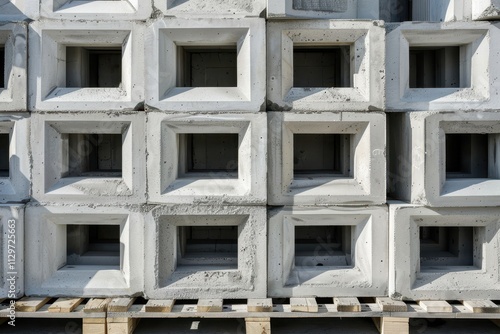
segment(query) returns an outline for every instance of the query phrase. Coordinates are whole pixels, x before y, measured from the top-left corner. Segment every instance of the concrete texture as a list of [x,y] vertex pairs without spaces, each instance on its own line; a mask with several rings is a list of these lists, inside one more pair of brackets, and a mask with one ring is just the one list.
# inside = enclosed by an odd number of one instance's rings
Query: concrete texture
[[267,13],[268,19],[294,19],[298,18],[317,19],[379,19],[379,0],[331,0],[325,1],[315,0],[311,1],[303,0],[268,0]]
[[[62,113],[54,114],[32,114],[31,118],[33,129],[31,139],[31,143],[33,150],[33,200],[44,203],[118,203],[122,204],[139,203],[144,203],[146,199],[146,162],[144,158],[146,154],[145,117],[144,113]],[[72,143],[73,136],[78,134],[121,135],[121,152],[114,152],[113,156],[106,157],[108,162],[115,156],[121,155],[121,170],[113,173],[104,168],[76,174],[72,172],[72,168],[89,158],[97,148],[93,144],[106,144],[101,137],[97,137],[95,142],[86,139]],[[102,154],[100,159],[106,159]],[[118,145],[115,150],[120,150]]]
[[30,122],[29,115],[24,113],[0,114],[0,134],[4,139],[0,145],[0,152],[2,152],[1,160],[0,189],[0,203],[17,202],[21,202],[29,200],[31,192],[31,167],[30,163],[31,157],[31,152],[29,143],[30,129]]
[[[268,31],[267,36],[268,51],[267,68],[267,109],[275,111],[329,111],[333,110],[354,111],[380,110],[384,108],[385,95],[384,91],[385,79],[385,36],[383,23],[379,21],[344,21],[324,20],[298,21],[268,22],[267,27]],[[321,46],[341,45],[349,47],[349,55],[342,55],[350,59],[350,70],[351,84],[347,87],[298,87],[294,85],[294,49]]]
[[[0,114],[4,112],[27,111],[27,29],[27,24],[23,22],[11,23],[2,22],[2,14],[0,14],[0,47],[4,49],[4,59],[2,62],[4,77],[0,80],[4,84],[0,86]],[[0,2],[0,13],[2,12],[2,7]]]
[[[272,205],[324,205],[341,204],[348,205],[381,204],[385,201],[385,114],[373,112],[365,113],[335,112],[312,113],[279,112],[268,112],[269,167],[268,203]],[[344,135],[349,140],[344,149],[344,164],[343,171],[331,173],[313,171],[302,175],[294,172],[300,157],[294,156],[294,139],[297,134],[337,134]],[[303,160],[318,153],[313,150],[319,143],[312,143],[301,148]],[[335,151],[326,153],[334,155]],[[301,152],[295,152],[297,156]]]
[[[146,245],[145,254],[151,254],[145,260],[145,294],[147,298],[158,299],[240,298],[266,298],[266,284],[267,280],[266,269],[266,207],[225,206],[206,206],[178,205],[176,206],[159,206],[150,211],[146,218]],[[237,226],[238,231],[237,244],[237,266],[210,262],[217,254],[206,253],[198,255],[204,264],[200,262],[196,265],[180,265],[179,258],[183,255],[179,254],[180,231],[179,226]]]
[[250,17],[259,17],[266,8],[266,0],[217,0],[209,2],[205,0],[153,0],[154,6],[166,16],[185,17],[207,17],[211,18],[218,17],[229,17],[233,18]]
[[153,9],[150,1],[136,0],[118,0],[98,1],[66,0],[45,0],[40,3],[40,15],[42,18],[57,19],[80,20],[97,20],[101,19],[108,20],[144,20],[150,16]]
[[[388,255],[387,250],[387,206],[310,208],[296,207],[275,208],[269,212],[268,263],[268,295],[272,297],[302,297],[315,296],[320,297],[381,296],[387,294]],[[320,265],[309,259],[297,258],[295,240],[295,233],[297,226],[344,226],[351,227],[351,234],[349,240],[344,243],[352,245],[345,250],[347,262],[343,264]],[[314,257],[321,257],[331,256],[338,253],[335,248],[336,235],[317,235],[315,239]]]
[[[148,201],[152,203],[178,203],[251,205],[266,204],[266,185],[267,147],[266,143],[267,133],[267,115],[263,113],[231,114],[205,114],[201,115],[154,113],[148,113]],[[189,156],[189,148],[184,137],[188,134],[233,134],[237,136],[233,154],[229,151],[227,142],[206,143],[206,148],[200,147],[206,156],[193,156],[197,149]],[[221,162],[220,166],[209,167],[204,164],[197,170],[189,171],[188,160],[199,161],[203,159]]]
[[475,20],[498,20],[500,17],[500,0],[472,0],[472,18]]
[[[30,23],[30,45],[31,61],[29,67],[30,77],[40,78],[29,82],[29,106],[31,111],[69,111],[73,110],[84,111],[110,111],[114,110],[121,111],[138,109],[144,100],[144,23],[129,21],[114,22],[110,21],[57,21],[41,20]],[[104,48],[115,47],[122,52],[121,82],[119,87],[84,87],[76,88],[68,87],[67,82],[68,73],[67,50],[68,46],[100,47]]]
[[[389,295],[394,298],[421,300],[439,300],[498,299],[500,286],[498,242],[500,241],[500,208],[428,208],[406,204],[390,203],[389,208]],[[449,259],[428,265],[422,265],[422,259],[420,237],[421,227],[469,227],[474,231],[470,253],[474,258],[470,265],[458,265]],[[464,243],[461,237],[456,237],[453,242]],[[442,251],[435,251],[433,256],[439,257]]]
[[[438,207],[489,206],[498,206],[500,198],[500,172],[497,160],[500,129],[499,125],[500,113],[496,112],[449,112],[445,113],[429,112],[412,112],[397,115],[393,114],[388,115],[389,171],[388,183],[389,195],[393,198],[407,201],[412,203]],[[468,137],[469,142],[452,142],[452,134],[484,135],[483,141],[474,136]],[[454,162],[457,166],[450,171],[449,164]],[[446,156],[452,161],[447,163]],[[474,172],[474,168],[482,170]],[[450,142],[447,147],[447,137]]]
[[39,13],[39,0],[5,0],[0,2],[0,22],[13,21],[21,21],[27,19],[37,20]]
[[24,294],[24,205],[19,204],[5,205],[0,203],[0,298],[21,298]]
[[[193,111],[264,111],[265,95],[265,26],[265,20],[258,18],[244,18],[235,20],[221,19],[197,19],[165,18],[154,22],[148,27],[146,43],[152,47],[146,51],[147,55],[146,74],[148,78],[146,88],[146,102],[148,109],[155,110],[188,112]],[[237,55],[237,85],[233,87],[187,87],[180,85],[180,64],[186,61],[182,57],[181,47],[216,48],[236,47]]]
[[[442,22],[455,21],[470,20],[471,16],[471,4],[470,0],[412,0],[412,21],[421,21]],[[475,0],[472,2],[477,3]]]
[[[26,208],[26,244],[31,246],[26,248],[25,284],[27,296],[72,296],[77,297],[132,296],[142,294],[144,283],[144,231],[143,213],[137,208],[133,207],[127,208],[95,206],[41,206],[31,205]],[[69,225],[97,225],[101,226],[118,225],[120,230],[119,241],[119,249],[120,255],[119,265],[102,264],[98,259],[93,259],[93,264],[81,265],[67,265],[68,249],[69,243],[67,244]],[[93,252],[97,258],[109,256],[107,252]]]
[[[387,41],[387,49],[393,56],[387,59],[387,111],[431,110],[477,110],[494,109],[498,104],[498,93],[500,82],[490,73],[495,73],[500,61],[496,57],[498,45],[491,42],[500,38],[497,26],[486,22],[478,22],[424,23],[406,22],[401,24],[388,26]],[[423,66],[415,67],[419,65],[411,62],[410,49],[415,48],[437,48],[446,46],[458,46],[460,51],[459,59],[454,61],[446,58],[441,67],[450,67],[450,71],[459,71],[460,75],[459,81],[453,85],[418,87],[413,88],[410,84],[413,71],[427,75],[433,75],[433,71]]]

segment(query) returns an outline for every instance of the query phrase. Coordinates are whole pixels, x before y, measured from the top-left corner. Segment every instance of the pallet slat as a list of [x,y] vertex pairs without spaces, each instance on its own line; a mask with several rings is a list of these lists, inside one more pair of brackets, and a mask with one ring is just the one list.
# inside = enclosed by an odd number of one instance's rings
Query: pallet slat
[[113,299],[112,299],[107,308],[108,313],[109,312],[126,312],[134,302],[136,298],[115,298]]
[[77,308],[83,301],[85,299],[81,298],[60,298],[50,306],[49,305],[48,312],[61,313],[67,313],[71,312]]
[[406,312],[407,310],[407,304],[402,301],[397,301],[387,297],[379,297],[381,298],[376,298],[376,303],[379,305],[383,312]]
[[273,310],[273,306],[272,299],[268,298],[266,299],[248,299],[247,304],[247,308],[248,312],[272,312]]
[[315,298],[290,298],[290,304],[292,313],[293,312],[310,312],[317,313],[318,311],[318,306],[316,302]]
[[171,312],[174,306],[175,302],[175,300],[149,300],[145,306],[145,312]]
[[51,298],[47,297],[47,298],[24,297],[23,297],[22,299],[16,302],[16,306],[15,307],[16,311],[23,312],[35,312],[37,311],[51,299]]
[[361,312],[361,304],[360,304],[358,299],[356,298],[334,298],[334,303],[337,307],[338,312]]
[[500,307],[490,300],[475,300],[473,301],[464,301],[462,302],[465,307],[466,307],[474,313],[500,313]]
[[102,299],[100,298],[93,298],[88,301],[83,310],[85,313],[106,312],[108,304],[111,302],[111,298]]
[[222,312],[223,303],[223,299],[199,299],[197,305],[197,311],[200,312]]
[[444,301],[419,301],[419,305],[421,306],[423,310],[429,313],[445,312],[449,313],[453,312],[453,308],[452,307],[448,302]]

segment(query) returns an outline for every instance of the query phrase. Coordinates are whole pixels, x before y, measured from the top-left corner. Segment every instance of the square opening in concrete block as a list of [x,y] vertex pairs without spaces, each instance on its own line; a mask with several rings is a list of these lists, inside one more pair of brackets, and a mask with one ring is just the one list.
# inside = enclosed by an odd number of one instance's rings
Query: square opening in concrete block
[[474,267],[474,269],[481,269],[481,261],[476,260],[482,258],[481,254],[474,254],[475,250],[480,252],[481,247],[474,247],[474,240],[477,240],[477,234],[476,229],[481,229],[481,227],[468,227],[464,226],[458,227],[428,226],[421,226],[419,231],[420,245],[420,271],[431,270],[456,270],[456,267]]
[[178,47],[179,51],[179,68],[181,69],[178,73],[178,87],[237,87],[237,49],[235,44],[233,47],[229,46],[225,47],[187,47]]
[[295,254],[294,263],[295,267],[309,267],[313,266],[322,267],[341,267],[343,268],[352,267],[353,263],[351,255],[353,253],[352,248],[352,244],[353,226],[295,226]]
[[66,87],[91,87],[102,88],[106,87],[117,88],[121,86],[122,66],[122,52],[121,47],[96,48],[92,47],[68,47],[66,49]]
[[470,75],[460,75],[468,69],[461,68],[460,64],[465,62],[460,60],[461,51],[459,46],[448,46],[446,47],[410,47],[410,88],[452,88],[459,87],[461,88],[470,87],[470,81],[461,81],[461,76],[465,79],[470,78]]
[[384,108],[385,55],[384,30],[378,23],[318,20],[305,22],[300,20],[293,21],[269,22],[268,27],[267,48],[272,51],[267,53],[268,72],[268,109],[273,110],[321,111],[342,110],[364,111]]
[[267,113],[220,115],[203,115],[148,113],[148,147],[149,157],[148,161],[149,201],[153,203],[202,203],[266,204],[266,173],[267,143],[266,139],[267,129]]
[[[371,183],[376,179],[385,180],[385,159],[374,152],[385,149],[385,134],[375,135],[385,126],[382,120],[386,116],[375,113],[309,113],[273,112],[268,114],[270,161],[268,168],[270,181],[268,189],[268,203],[272,205],[309,205],[346,203],[385,203],[385,193],[383,184],[375,186]],[[368,164],[372,168],[365,168]]]
[[146,88],[147,95],[146,103],[158,109],[170,111],[188,112],[213,111],[261,111],[265,102],[265,66],[265,52],[261,52],[265,47],[265,21],[257,18],[247,18],[235,20],[217,19],[200,19],[196,21],[187,19],[170,18],[156,21],[149,29],[149,37],[157,41],[151,51],[152,56],[146,58],[151,75]]
[[178,242],[177,267],[201,266],[204,268],[213,268],[214,270],[233,269],[238,269],[238,226],[179,226],[177,231],[178,235]]
[[34,110],[52,111],[56,110],[70,111],[74,110],[85,111],[134,110],[144,99],[144,70],[141,65],[145,56],[144,51],[143,24],[133,21],[114,22],[110,21],[72,21],[69,25],[60,20],[39,20],[30,25],[30,44],[34,46],[29,50],[43,50],[39,54],[33,55],[33,60],[29,65],[31,75],[42,79],[30,81],[32,93],[30,97],[30,107]]
[[33,206],[26,210],[27,219],[26,238],[30,245],[26,259],[27,295],[92,297],[101,296],[134,296],[142,293],[144,284],[143,214],[135,207],[129,205],[127,209],[110,206],[96,206],[91,206]]
[[302,178],[325,177],[350,177],[351,165],[351,139],[352,135],[330,134],[301,134],[293,134],[293,145],[294,179]]
[[491,82],[491,70],[494,48],[490,41],[496,33],[489,24],[477,23],[472,23],[465,28],[458,23],[417,23],[405,22],[388,32],[387,39],[387,50],[399,49],[393,61],[387,63],[387,106],[389,110],[401,111],[410,110],[453,110],[457,108],[461,110],[474,109],[491,102],[492,90],[494,86]]
[[179,134],[179,177],[209,177],[238,178],[238,164],[239,134],[234,134],[195,133],[193,134]]
[[66,226],[67,237],[66,235],[67,253],[66,264],[61,268],[75,268],[75,266],[103,266],[112,269],[120,268],[120,233],[120,225],[72,225],[70,224]]
[[158,206],[148,213],[146,226],[147,240],[151,240],[146,245],[146,253],[153,256],[146,256],[146,286],[145,295],[149,298],[159,299],[172,298],[260,298],[266,297],[266,283],[267,279],[266,260],[266,206],[252,206],[196,205],[188,204],[186,205],[164,205]]
[[46,18],[57,19],[77,19],[94,20],[98,19],[115,20],[143,20],[149,17],[152,11],[151,3],[141,0],[53,0],[43,0],[40,5],[41,16]]
[[9,165],[10,159],[10,135],[7,133],[0,133],[0,177],[9,177],[10,163]]
[[350,53],[351,51],[351,46],[317,47],[300,47],[294,45],[293,56],[293,87],[352,87],[351,61]]
[[390,217],[389,222],[390,240],[395,241],[389,244],[389,260],[391,264],[389,280],[389,295],[405,299],[422,300],[434,300],[497,299],[500,284],[499,269],[499,251],[497,246],[500,236],[500,208],[466,208],[462,207],[432,208],[398,202],[389,204]]
[[[497,135],[481,134],[457,134],[446,134],[446,154],[445,158],[446,164],[446,179],[461,178],[489,178],[488,172],[490,168],[489,158],[488,154],[489,150],[489,143],[496,145],[495,140],[489,140],[490,135],[493,137]],[[499,174],[497,171],[491,178],[499,178]],[[494,170],[494,161],[492,161],[491,166]]]
[[63,138],[65,145],[67,142],[67,148],[62,149],[68,154],[68,164],[63,169],[63,177],[122,177],[122,144],[123,140],[121,134],[64,134],[65,139],[67,135],[67,141]]
[[325,297],[339,295],[347,296],[360,295],[368,296],[385,292],[387,285],[387,251],[384,247],[387,242],[387,217],[386,208],[373,206],[367,208],[327,207],[316,208],[295,206],[274,209],[269,212],[268,261],[269,276],[268,281],[268,295],[274,297],[297,297],[312,296]]
[[145,159],[141,158],[146,150],[144,138],[145,116],[139,113],[119,115],[114,115],[111,119],[107,113],[71,114],[61,114],[40,114],[32,115],[32,125],[37,129],[32,139],[34,167],[33,197],[42,202],[53,201],[68,202],[108,202],[132,203],[143,202],[145,197]]

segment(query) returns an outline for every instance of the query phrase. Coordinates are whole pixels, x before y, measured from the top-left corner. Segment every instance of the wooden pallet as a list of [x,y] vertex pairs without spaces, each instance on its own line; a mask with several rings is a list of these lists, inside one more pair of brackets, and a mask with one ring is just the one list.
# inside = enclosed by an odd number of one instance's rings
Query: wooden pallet
[[[490,300],[472,301],[463,301],[459,303],[450,303],[446,301],[428,301],[410,302],[394,301],[387,297],[375,298],[369,302],[361,301],[357,298],[331,298],[332,303],[317,303],[316,298],[291,298],[289,304],[273,304],[272,299],[250,299],[244,304],[228,303],[224,304],[222,299],[199,299],[196,304],[177,303],[173,300],[150,300],[145,304],[136,303],[136,298],[110,298],[104,299],[60,298],[51,303],[49,298],[24,298],[16,302],[16,318],[82,318],[83,334],[106,334],[132,333],[140,320],[150,318],[212,318],[225,319],[234,318],[245,319],[247,334],[271,333],[271,318],[372,318],[380,333],[387,334],[396,333],[400,334],[409,333],[409,318],[489,319],[500,326],[500,306]],[[8,303],[0,306],[0,319],[8,317]]]

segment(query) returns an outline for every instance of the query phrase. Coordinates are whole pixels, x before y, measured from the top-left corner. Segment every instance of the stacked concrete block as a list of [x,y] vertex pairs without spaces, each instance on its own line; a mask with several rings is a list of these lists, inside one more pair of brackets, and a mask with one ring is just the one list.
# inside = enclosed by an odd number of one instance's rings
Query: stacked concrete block
[[44,18],[55,19],[80,20],[144,20],[150,17],[152,13],[152,7],[150,2],[138,0],[110,0],[106,1],[58,0],[45,0],[40,2],[40,17]]
[[27,104],[26,100],[27,92],[27,25],[23,22],[6,22],[2,23],[2,17],[0,13],[0,63],[2,66],[0,70],[0,112],[26,111]]
[[[40,20],[30,24],[29,40],[31,56],[29,66],[29,74],[32,79],[29,83],[29,106],[31,111],[123,111],[141,108],[144,98],[144,23],[129,21],[56,21]],[[112,76],[107,81],[100,77]]]
[[0,204],[0,298],[21,298],[24,294],[24,205],[20,204]]
[[387,294],[388,270],[387,237],[388,235],[387,206],[357,207],[295,207],[274,208],[269,214],[268,294],[273,297],[299,297],[316,296],[327,297],[350,296],[381,296]]
[[44,203],[82,203],[135,204],[144,203],[146,199],[146,164],[143,158],[146,154],[145,115],[141,113],[112,112],[108,113],[65,113],[31,114],[32,133],[31,142],[33,153],[33,200]]
[[145,275],[146,279],[145,294],[148,298],[156,299],[215,298],[266,298],[266,206],[174,205],[158,206],[148,213],[146,220],[146,250]]
[[269,112],[269,183],[268,203],[272,205],[360,205],[385,203],[385,114],[378,112],[325,112],[312,114],[295,112]]
[[389,285],[390,295],[395,298],[419,300],[488,299],[498,299],[500,288],[498,243],[500,236],[500,208],[429,208],[407,204],[390,203],[390,220],[389,259],[391,264]]
[[26,227],[25,231],[26,245],[26,281],[26,294],[34,296],[71,296],[80,297],[103,296],[130,296],[141,295],[144,287],[144,229],[143,214],[138,207],[74,206],[39,206],[34,204],[26,207]]
[[196,17],[208,17],[212,18],[217,17],[239,18],[250,17],[260,17],[266,9],[266,0],[241,0],[219,1],[212,1],[208,3],[204,0],[153,0],[154,7],[166,16],[185,17],[191,18]]
[[[166,111],[188,112],[215,111],[262,111],[265,105],[265,31],[265,20],[257,18],[225,19],[203,19],[166,18],[156,21],[148,27],[147,41],[152,45],[152,49],[147,51],[147,63],[146,74],[148,78],[146,89],[146,104],[151,108]],[[204,51],[204,56],[211,52],[225,53],[232,58],[221,64],[205,64],[206,68],[194,68],[203,72],[203,77],[210,79],[199,82],[193,82],[193,67],[190,63],[193,50]],[[220,69],[225,72],[233,72],[230,78],[221,77]],[[220,62],[220,56],[216,60]]]
[[381,21],[363,21],[306,20],[298,21],[268,22],[267,97],[268,110],[281,111],[285,110],[304,111],[359,111],[380,110],[384,109],[385,59],[385,30]]
[[388,27],[387,42],[387,50],[392,50],[392,56],[387,63],[387,109],[394,111],[424,110],[448,110],[493,109],[500,103],[498,99],[499,83],[494,74],[499,64],[498,56],[496,57],[498,45],[495,41],[500,38],[498,27],[494,24],[486,22],[465,23],[461,22],[445,23],[419,23],[408,22]]

